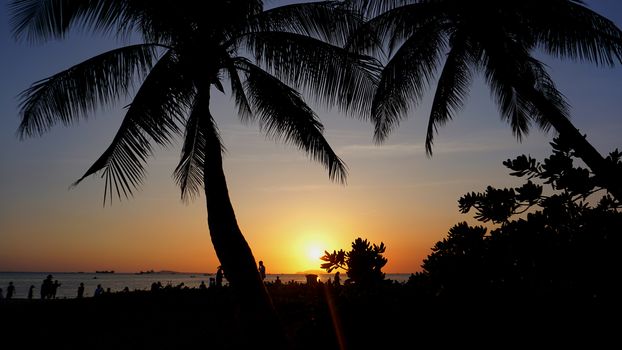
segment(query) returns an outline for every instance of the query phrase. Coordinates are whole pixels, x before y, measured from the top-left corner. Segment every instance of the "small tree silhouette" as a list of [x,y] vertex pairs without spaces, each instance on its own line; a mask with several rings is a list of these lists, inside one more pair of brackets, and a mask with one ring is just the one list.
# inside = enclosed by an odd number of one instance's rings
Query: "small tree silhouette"
[[370,286],[378,283],[384,280],[385,275],[381,270],[386,264],[388,260],[382,255],[386,249],[385,245],[381,241],[380,245],[372,244],[365,239],[357,238],[352,244],[352,248],[348,253],[341,250],[330,253],[325,250],[325,255],[320,258],[326,262],[320,266],[329,273],[334,270],[340,268],[344,269],[347,273],[348,279],[358,285],[365,286]]

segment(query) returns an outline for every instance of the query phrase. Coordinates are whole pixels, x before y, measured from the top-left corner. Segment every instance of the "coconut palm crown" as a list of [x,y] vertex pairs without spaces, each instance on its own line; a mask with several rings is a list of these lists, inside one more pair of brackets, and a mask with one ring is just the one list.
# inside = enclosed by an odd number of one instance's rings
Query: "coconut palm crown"
[[509,123],[515,136],[520,140],[534,124],[545,130],[553,128],[572,145],[577,155],[596,173],[599,180],[618,200],[622,200],[622,169],[616,169],[612,162],[604,158],[569,121],[569,106],[561,92],[557,89],[544,64],[534,57],[534,52],[542,52],[558,58],[590,62],[599,65],[612,66],[622,61],[622,31],[611,21],[589,9],[582,0],[509,0],[499,1],[477,0],[350,0],[348,3],[371,18],[350,41],[349,45],[359,51],[373,54],[382,59],[385,64],[371,107],[371,118],[375,125],[375,139],[382,142],[424,95],[426,89],[436,82],[436,86],[429,117],[425,144],[428,156],[432,154],[433,139],[439,127],[451,120],[465,103],[474,74],[482,74],[500,111],[501,117]]

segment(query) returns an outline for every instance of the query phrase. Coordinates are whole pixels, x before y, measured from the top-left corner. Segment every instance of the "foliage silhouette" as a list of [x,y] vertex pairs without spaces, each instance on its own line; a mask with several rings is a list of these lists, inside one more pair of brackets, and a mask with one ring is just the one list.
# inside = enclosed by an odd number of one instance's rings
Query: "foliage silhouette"
[[[473,209],[478,220],[484,222],[491,221],[499,226],[489,232],[482,226],[469,226],[465,221],[451,228],[447,237],[435,244],[422,266],[424,271],[411,282],[430,287],[428,293],[460,297],[516,295],[539,297],[565,297],[598,303],[615,300],[621,290],[615,278],[622,266],[617,255],[622,239],[618,233],[622,223],[622,203],[606,194],[599,196],[603,189],[599,184],[599,178],[588,171],[573,164],[574,153],[566,142],[556,138],[552,143],[553,153],[541,163],[524,155],[504,162],[514,176],[525,177],[529,180],[521,187],[499,190],[489,186],[485,192],[468,194],[459,199],[460,212],[466,213]],[[616,167],[622,166],[619,153],[616,149],[607,159]],[[530,180],[536,180],[552,187],[545,195],[542,186],[535,184]]]
[[386,265],[387,260],[383,255],[386,249],[382,241],[379,245],[373,244],[361,238],[356,238],[352,245],[352,249],[347,252],[341,250],[330,253],[327,250],[321,258],[326,263],[321,264],[321,268],[326,270],[329,273],[336,269],[340,268],[345,270],[350,281],[357,285],[367,287],[376,285],[384,280],[385,274],[380,270]]
[[502,119],[509,123],[515,136],[520,140],[534,123],[547,132],[551,127],[566,138],[576,153],[600,179],[601,185],[622,201],[622,172],[612,168],[604,158],[570,122],[567,102],[555,85],[544,64],[534,57],[533,52],[539,50],[558,58],[591,62],[597,65],[612,66],[622,61],[622,32],[613,22],[589,9],[583,1],[565,0],[512,0],[495,2],[476,0],[396,0],[392,1],[350,0],[349,4],[371,18],[349,42],[349,46],[360,52],[372,52],[386,61],[371,108],[371,118],[375,125],[375,138],[380,143],[408,115],[408,111],[420,101],[426,89],[438,78],[427,129],[426,148],[428,155],[432,154],[433,139],[439,128],[453,118],[466,102],[469,88],[475,74],[482,74],[500,111]]
[[103,105],[110,104],[125,96],[132,97],[119,130],[108,148],[75,184],[100,171],[105,182],[104,203],[114,197],[129,197],[143,181],[146,161],[153,152],[152,143],[168,147],[175,137],[183,137],[181,159],[173,173],[183,200],[192,199],[203,190],[206,197],[210,234],[215,250],[230,283],[258,313],[272,313],[270,299],[257,271],[253,254],[238,225],[228,192],[222,161],[223,144],[210,108],[212,92],[230,93],[241,120],[255,122],[269,137],[295,145],[324,166],[332,180],[345,182],[346,166],[332,149],[323,135],[323,127],[317,116],[302,98],[301,91],[327,106],[337,105],[346,112],[366,110],[377,79],[378,65],[374,59],[349,52],[341,47],[361,21],[359,16],[335,2],[296,4],[264,10],[262,0],[192,2],[186,1],[174,3],[147,1],[68,1],[12,0],[10,4],[13,32],[17,39],[38,43],[63,38],[74,28],[82,28],[97,34],[116,35],[122,39],[138,33],[140,42],[103,53],[33,84],[21,94],[19,134],[21,138],[43,134],[56,124],[71,125]]

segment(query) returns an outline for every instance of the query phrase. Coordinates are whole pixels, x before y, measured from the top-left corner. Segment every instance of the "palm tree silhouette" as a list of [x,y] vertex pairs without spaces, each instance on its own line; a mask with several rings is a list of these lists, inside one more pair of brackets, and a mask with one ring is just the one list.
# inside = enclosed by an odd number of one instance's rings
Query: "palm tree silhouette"
[[369,16],[374,16],[348,44],[360,52],[370,52],[385,56],[386,62],[371,109],[371,118],[375,125],[375,139],[382,142],[407,114],[410,107],[419,101],[440,70],[427,128],[426,153],[431,156],[434,134],[464,105],[474,73],[482,73],[503,118],[509,122],[516,137],[520,140],[534,123],[544,130],[553,127],[565,141],[572,145],[576,153],[594,172],[607,190],[618,199],[622,201],[622,169],[617,169],[594,148],[569,120],[568,104],[555,86],[543,63],[534,58],[533,51],[539,50],[556,57],[592,62],[598,65],[612,66],[622,61],[622,32],[614,23],[589,9],[579,0],[512,0],[491,2],[482,0],[391,0],[385,1],[363,0],[349,0],[350,5]]
[[256,304],[270,307],[270,299],[258,273],[252,252],[238,226],[228,192],[222,161],[223,144],[210,110],[212,87],[225,94],[223,81],[227,81],[241,120],[255,121],[268,136],[294,144],[327,168],[330,178],[339,182],[346,181],[346,167],[323,136],[323,126],[298,91],[302,91],[328,105],[336,104],[344,111],[354,112],[367,109],[379,71],[377,62],[369,57],[349,53],[341,47],[353,29],[360,24],[360,17],[333,2],[290,5],[264,10],[262,1],[250,0],[196,2],[180,1],[173,4],[157,1],[59,1],[15,0],[10,3],[13,30],[17,39],[38,42],[62,38],[75,26],[98,33],[119,35],[123,38],[138,33],[142,39],[140,43],[108,51],[35,83],[21,94],[19,134],[22,138],[42,134],[56,124],[70,125],[99,107],[132,92],[132,84],[140,81],[113,142],[77,182],[100,171],[105,182],[104,204],[115,197],[129,197],[144,178],[146,161],[152,152],[152,143],[166,146],[177,136],[183,137],[181,159],[173,174],[184,200],[192,199],[204,189],[208,214],[208,224],[213,245],[231,286]]

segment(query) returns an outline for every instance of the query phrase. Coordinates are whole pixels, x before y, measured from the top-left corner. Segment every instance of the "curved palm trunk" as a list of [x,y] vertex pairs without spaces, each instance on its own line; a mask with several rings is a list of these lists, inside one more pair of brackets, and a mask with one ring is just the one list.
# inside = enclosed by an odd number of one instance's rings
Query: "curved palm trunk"
[[564,138],[575,151],[577,156],[590,168],[597,178],[600,186],[604,187],[613,197],[622,203],[622,176],[612,163],[607,161],[587,140],[571,122],[571,121],[550,105],[545,97],[540,94],[533,88],[529,88],[528,93],[538,105],[539,108],[544,112],[549,122],[556,130],[562,138]]
[[206,201],[208,216],[208,223],[211,239],[218,257],[223,267],[227,279],[232,287],[245,298],[251,297],[258,303],[264,304],[271,309],[271,301],[257,269],[257,265],[251,250],[238,225],[230,199],[223,169],[220,139],[212,132],[208,132],[206,136],[206,143],[204,173],[204,181]]
[[[285,332],[280,325],[271,299],[259,274],[254,256],[238,225],[233,207],[229,195],[222,162],[222,146],[208,106],[209,94],[206,94],[207,99],[202,99],[203,118],[202,127],[205,138],[205,151],[203,175],[210,236],[216,253],[225,273],[226,277],[240,304],[239,325],[245,334],[244,338],[233,340],[244,345],[260,346],[265,342],[270,342],[274,335],[283,339]],[[271,334],[270,338],[265,336]]]

